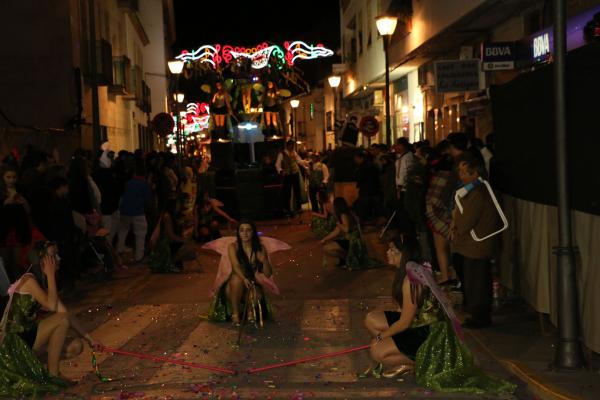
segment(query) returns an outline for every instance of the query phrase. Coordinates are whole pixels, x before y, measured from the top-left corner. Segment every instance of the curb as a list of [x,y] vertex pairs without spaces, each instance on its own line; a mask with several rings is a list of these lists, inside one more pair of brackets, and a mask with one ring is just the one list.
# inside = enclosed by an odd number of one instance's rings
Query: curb
[[510,373],[514,375],[526,383],[530,391],[543,400],[583,400],[583,398],[564,391],[552,385],[545,382],[533,371],[521,362],[514,360],[505,359],[498,356],[487,346],[483,342],[475,332],[467,332],[488,355],[501,365]]

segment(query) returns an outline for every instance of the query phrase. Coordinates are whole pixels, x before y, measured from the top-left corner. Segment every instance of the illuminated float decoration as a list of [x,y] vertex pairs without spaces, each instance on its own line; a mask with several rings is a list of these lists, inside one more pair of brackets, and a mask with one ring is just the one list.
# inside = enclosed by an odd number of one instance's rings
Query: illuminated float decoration
[[176,59],[186,62],[197,61],[208,64],[214,68],[219,67],[221,63],[229,64],[234,60],[245,58],[251,60],[252,69],[261,69],[269,66],[269,61],[273,58],[278,65],[285,64],[292,67],[297,60],[304,60],[332,56],[333,51],[324,47],[322,44],[310,45],[302,41],[284,42],[284,49],[276,45],[270,45],[265,42],[251,48],[227,45],[223,46],[219,44],[213,45],[205,45],[191,52],[184,50]]

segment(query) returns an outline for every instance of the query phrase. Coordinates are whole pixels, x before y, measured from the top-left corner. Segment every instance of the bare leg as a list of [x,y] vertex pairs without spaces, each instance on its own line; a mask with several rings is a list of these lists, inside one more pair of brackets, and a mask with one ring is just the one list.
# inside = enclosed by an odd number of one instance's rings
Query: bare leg
[[373,360],[379,363],[381,363],[388,367],[396,368],[402,365],[413,365],[414,363],[412,360],[399,351],[394,342],[393,339],[388,337],[382,340],[381,342],[374,345],[370,349],[370,354]]
[[271,120],[274,127],[277,131],[278,126],[278,122],[277,115],[276,113],[271,113]]
[[366,327],[372,335],[372,336],[376,336],[377,334],[382,332],[386,330],[389,326],[387,320],[383,311],[372,311],[367,314],[364,322]]
[[54,313],[54,314],[42,320],[39,324],[35,342],[33,348],[34,352],[39,352],[44,345],[48,344],[47,348],[48,354],[48,369],[50,374],[54,376],[59,376],[59,365],[60,357],[69,326],[68,313]]
[[450,260],[449,248],[447,240],[441,235],[435,232],[433,234],[434,241],[434,245],[440,270],[441,275],[440,277],[441,281],[445,281],[450,278],[449,273],[449,258]]
[[226,288],[226,294],[232,306],[232,319],[234,322],[238,322],[240,317],[240,310],[241,300],[244,293],[245,289],[242,279],[235,274],[232,274]]
[[339,260],[344,257],[345,253],[343,249],[338,243],[334,242],[326,242],[323,247],[323,255],[328,265],[336,265]]

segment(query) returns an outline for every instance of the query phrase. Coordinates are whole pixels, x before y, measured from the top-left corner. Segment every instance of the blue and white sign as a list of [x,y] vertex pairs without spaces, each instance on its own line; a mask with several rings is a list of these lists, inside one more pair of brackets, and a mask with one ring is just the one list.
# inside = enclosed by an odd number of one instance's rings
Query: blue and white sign
[[483,70],[491,71],[492,70],[509,70],[514,69],[516,56],[516,47],[514,42],[498,42],[494,43],[482,43],[481,54]]
[[[567,51],[569,51],[585,45],[584,29],[587,22],[593,19],[595,14],[600,13],[600,6],[596,6],[583,13],[568,19],[566,25],[566,39]],[[553,52],[554,41],[553,34],[553,28],[550,27],[536,33],[530,37],[531,55],[532,62],[543,62],[551,60]]]
[[536,62],[544,61],[550,57],[552,53],[552,49],[551,42],[553,46],[552,35],[551,37],[552,32],[546,32],[541,34],[534,37],[532,43],[533,57]]

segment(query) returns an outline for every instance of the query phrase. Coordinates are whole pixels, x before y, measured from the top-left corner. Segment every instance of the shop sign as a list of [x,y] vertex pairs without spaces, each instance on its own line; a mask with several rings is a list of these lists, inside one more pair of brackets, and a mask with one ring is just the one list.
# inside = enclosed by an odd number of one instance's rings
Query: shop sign
[[492,70],[509,70],[514,69],[516,56],[516,47],[514,42],[497,42],[495,43],[483,43],[481,51],[483,70],[491,71]]
[[436,87],[437,93],[476,91],[480,90],[480,84],[481,72],[480,60],[474,59],[472,60],[455,60],[439,61],[435,62]]
[[367,137],[374,137],[379,131],[379,122],[375,117],[371,116],[363,116],[359,124],[359,130]]
[[544,61],[552,54],[551,47],[551,32],[547,32],[537,36],[533,38],[532,46],[533,52],[533,57],[536,62]]
[[[593,19],[595,15],[600,12],[600,6],[596,6],[583,13],[568,19],[566,25],[566,40],[567,52],[582,46],[586,43],[584,30],[587,23]],[[553,35],[553,27],[549,27],[532,35],[529,41],[530,49],[530,57],[533,62],[543,62],[549,60],[553,53],[554,40]]]

